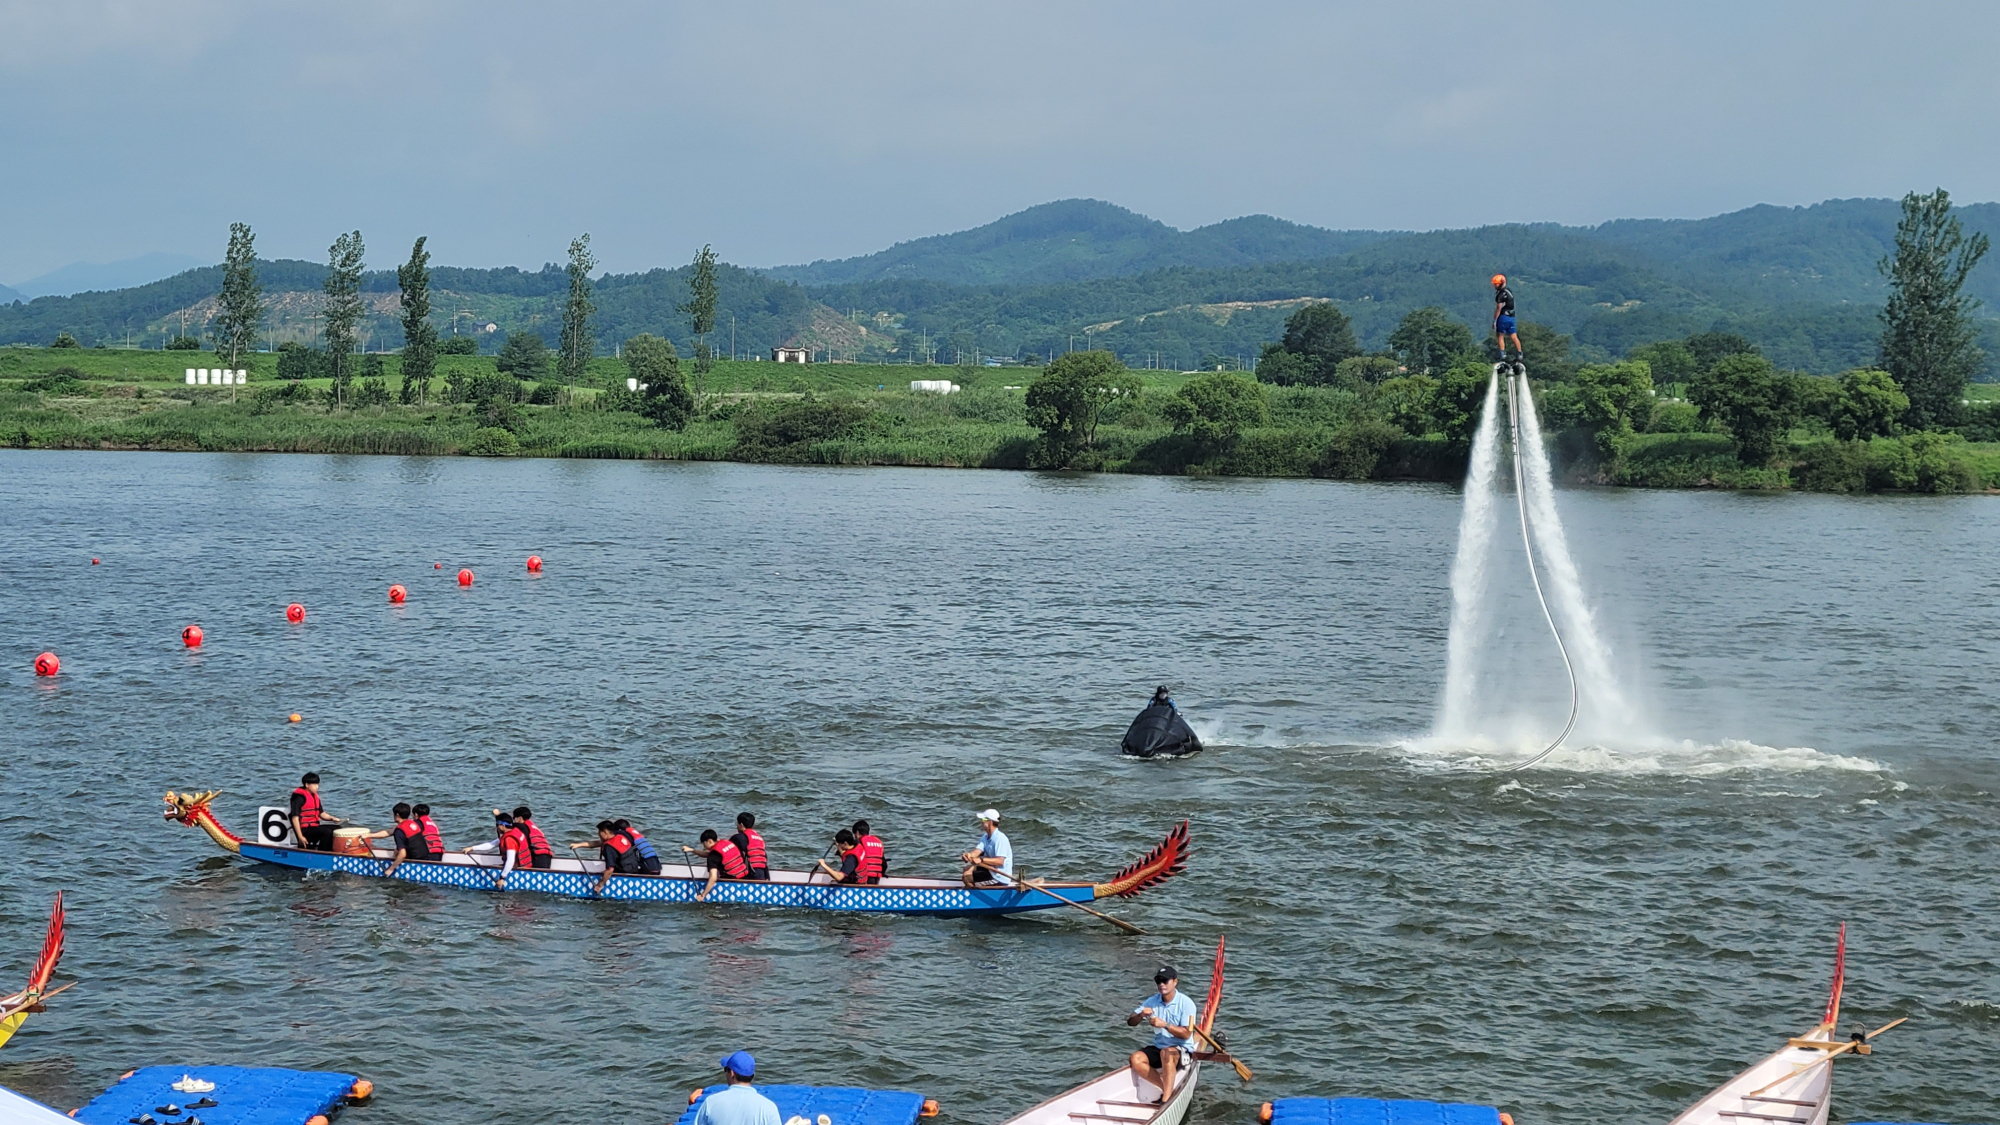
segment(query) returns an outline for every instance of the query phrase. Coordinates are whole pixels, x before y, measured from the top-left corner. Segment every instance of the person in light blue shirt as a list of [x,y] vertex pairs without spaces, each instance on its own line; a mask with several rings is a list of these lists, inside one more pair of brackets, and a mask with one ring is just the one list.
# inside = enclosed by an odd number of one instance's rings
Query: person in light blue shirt
[[1136,1076],[1159,1087],[1160,1094],[1156,1101],[1164,1103],[1174,1089],[1178,1074],[1192,1062],[1191,1042],[1197,1014],[1194,1001],[1178,991],[1177,971],[1171,966],[1164,966],[1154,976],[1158,991],[1127,1017],[1128,1027],[1148,1022],[1155,1030],[1153,1043],[1131,1055],[1130,1065]]
[[[1012,884],[1013,860],[1010,840],[998,827],[1000,815],[996,809],[989,808],[977,814],[984,833],[976,846],[962,854],[961,858],[967,865],[962,872],[962,883],[969,888],[978,884],[1001,883]],[[1002,876],[996,880],[996,871]]]
[[720,1060],[724,1075],[725,1088],[701,1098],[694,1120],[694,1125],[781,1125],[781,1118],[775,1103],[754,1089],[752,1082],[755,1066],[753,1057],[746,1051],[738,1051]]

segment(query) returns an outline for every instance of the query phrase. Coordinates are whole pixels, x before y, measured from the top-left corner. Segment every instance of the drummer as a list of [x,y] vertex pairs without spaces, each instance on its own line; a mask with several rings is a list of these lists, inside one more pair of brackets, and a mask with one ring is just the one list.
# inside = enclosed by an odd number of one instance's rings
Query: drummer
[[1178,991],[1177,971],[1170,965],[1157,970],[1154,978],[1158,991],[1126,1018],[1129,1027],[1145,1022],[1155,1028],[1153,1043],[1130,1056],[1130,1065],[1136,1076],[1159,1087],[1161,1093],[1157,1101],[1164,1103],[1173,1092],[1178,1072],[1191,1063],[1191,1041],[1196,1015],[1194,1001]]
[[343,821],[324,812],[319,794],[320,778],[316,771],[303,774],[301,784],[291,792],[289,820],[293,831],[304,847],[311,850],[332,851],[334,839],[334,825],[341,825]]

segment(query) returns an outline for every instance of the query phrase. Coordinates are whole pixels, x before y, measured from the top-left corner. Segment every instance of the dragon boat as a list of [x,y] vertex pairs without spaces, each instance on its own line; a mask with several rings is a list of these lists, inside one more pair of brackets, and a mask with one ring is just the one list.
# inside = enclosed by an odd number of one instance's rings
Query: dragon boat
[[1871,1054],[1871,1039],[1904,1022],[1901,1018],[1871,1032],[1855,1032],[1848,1040],[1840,1040],[1836,1031],[1844,982],[1845,923],[1840,928],[1830,997],[1821,1021],[1803,1034],[1789,1039],[1784,1047],[1749,1067],[1675,1117],[1669,1125],[1766,1125],[1773,1122],[1795,1125],[1826,1125],[1830,1110],[1833,1060],[1847,1054]]
[[[1228,1061],[1227,1056],[1197,1050],[1191,1063],[1177,1072],[1176,1089],[1163,1098],[1158,1086],[1137,1076],[1129,1064],[1049,1099],[1007,1120],[1003,1125],[1183,1125],[1199,1079],[1203,1061]],[[1194,1037],[1198,1046],[1206,1036],[1213,1043],[1213,1021],[1223,993],[1224,943],[1219,938],[1211,979],[1195,1025],[1203,1035]]]
[[40,953],[31,970],[27,986],[19,992],[0,998],[0,1046],[4,1046],[33,1012],[41,1011],[41,1002],[71,985],[51,990],[47,987],[63,953],[65,938],[65,917],[62,894],[58,891]]
[[[853,912],[948,916],[1002,915],[1132,896],[1184,872],[1190,850],[1189,827],[1185,820],[1142,858],[1103,883],[1034,880],[1022,886],[965,886],[957,879],[885,876],[878,884],[836,884],[822,872],[771,870],[769,881],[720,880],[705,902]],[[287,867],[493,892],[502,863],[497,855],[450,851],[436,861],[405,860],[387,877],[394,850],[380,843],[367,844],[368,854],[346,854],[293,846],[280,823],[277,842],[245,840],[219,823],[210,806],[220,791],[166,793],[165,820],[201,828],[223,849],[246,858]],[[517,868],[507,876],[507,890],[621,901],[691,903],[707,881],[706,867],[665,863],[660,874],[613,874],[601,892],[593,890],[604,869],[600,861],[557,856],[548,869]]]

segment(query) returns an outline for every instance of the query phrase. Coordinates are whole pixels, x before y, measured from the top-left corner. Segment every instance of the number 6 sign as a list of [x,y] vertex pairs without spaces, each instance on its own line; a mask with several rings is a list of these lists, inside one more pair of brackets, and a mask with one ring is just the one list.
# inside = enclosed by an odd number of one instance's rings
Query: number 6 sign
[[258,809],[258,842],[267,846],[278,847],[293,846],[289,807],[267,807]]

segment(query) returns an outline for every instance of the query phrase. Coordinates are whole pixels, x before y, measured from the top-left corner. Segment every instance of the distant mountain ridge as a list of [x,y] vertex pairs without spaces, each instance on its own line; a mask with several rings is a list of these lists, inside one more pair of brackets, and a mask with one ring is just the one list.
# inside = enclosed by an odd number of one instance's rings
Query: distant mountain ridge
[[1215,268],[1334,257],[1393,235],[1380,231],[1330,231],[1257,214],[1184,232],[1115,204],[1089,199],[1068,199],[1035,206],[973,229],[911,240],[870,255],[761,270],[768,276],[808,286],[919,278],[963,285],[1042,284],[1128,275],[1172,267]]
[[163,279],[203,264],[200,259],[184,254],[153,252],[133,258],[107,263],[72,263],[34,278],[14,284],[0,299],[31,299],[44,296],[66,296],[85,291],[105,291],[129,288]]

